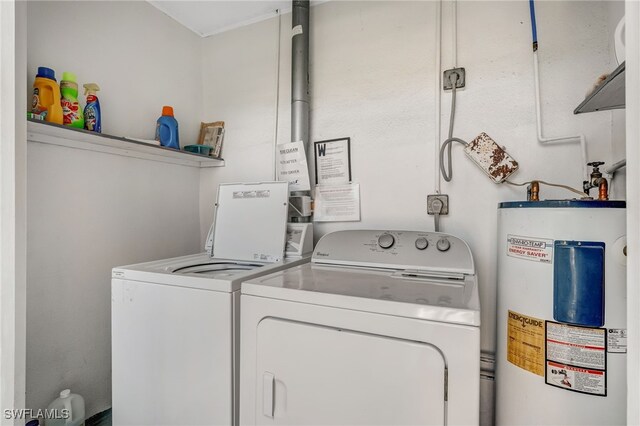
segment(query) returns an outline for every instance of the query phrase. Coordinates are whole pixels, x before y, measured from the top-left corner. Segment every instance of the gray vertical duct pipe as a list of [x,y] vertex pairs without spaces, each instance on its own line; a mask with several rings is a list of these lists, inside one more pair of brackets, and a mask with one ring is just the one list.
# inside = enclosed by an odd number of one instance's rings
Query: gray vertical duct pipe
[[292,3],[293,8],[292,17],[292,68],[291,107],[291,142],[303,141],[307,149],[309,142],[309,31],[310,0],[294,0]]
[[[310,147],[310,130],[309,77],[309,32],[310,10],[310,0],[292,0],[292,67],[291,106],[291,142],[303,141],[305,150],[308,154]],[[310,196],[310,191],[293,191],[291,195],[290,203],[298,204],[299,197]],[[310,222],[311,218],[297,215],[289,219],[294,222]]]

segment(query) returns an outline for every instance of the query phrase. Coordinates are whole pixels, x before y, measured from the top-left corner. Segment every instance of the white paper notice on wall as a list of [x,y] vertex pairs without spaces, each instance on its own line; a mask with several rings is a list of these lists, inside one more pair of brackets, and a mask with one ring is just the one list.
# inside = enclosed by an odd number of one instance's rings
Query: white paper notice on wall
[[307,162],[305,152],[304,145],[302,141],[287,143],[277,145],[277,173],[279,181],[289,181],[289,191],[307,191],[311,189]]
[[303,34],[303,29],[302,25],[298,25],[292,28],[292,37],[297,36],[295,35]]
[[343,185],[328,185],[316,186],[314,204],[314,221],[319,222],[360,221],[360,199],[359,184],[345,184]]

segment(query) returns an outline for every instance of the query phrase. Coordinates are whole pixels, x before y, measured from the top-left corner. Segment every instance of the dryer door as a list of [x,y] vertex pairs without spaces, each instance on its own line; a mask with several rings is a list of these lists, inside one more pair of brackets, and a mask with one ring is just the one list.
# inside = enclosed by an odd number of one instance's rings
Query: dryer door
[[267,317],[259,323],[257,336],[256,423],[264,425],[402,425],[445,425],[445,363],[440,351],[433,346],[425,343]]

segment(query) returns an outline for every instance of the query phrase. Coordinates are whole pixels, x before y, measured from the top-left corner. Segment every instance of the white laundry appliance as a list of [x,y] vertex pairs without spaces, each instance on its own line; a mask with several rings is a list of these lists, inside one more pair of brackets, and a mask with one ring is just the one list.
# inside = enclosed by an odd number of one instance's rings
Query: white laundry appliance
[[476,275],[471,251],[464,241],[448,234],[427,232],[355,230],[335,232],[324,236],[317,244],[311,262],[244,282],[241,291],[241,336],[240,425],[443,425],[448,424],[477,425],[479,420],[480,334],[480,309]]
[[[112,274],[112,400],[114,425],[226,425],[237,424],[239,294],[241,282],[247,279],[309,261],[309,255],[283,259],[289,194],[287,182],[270,183],[228,184],[219,186],[214,223],[208,239],[209,252],[170,259],[114,268]],[[297,248],[310,238],[299,234]]]

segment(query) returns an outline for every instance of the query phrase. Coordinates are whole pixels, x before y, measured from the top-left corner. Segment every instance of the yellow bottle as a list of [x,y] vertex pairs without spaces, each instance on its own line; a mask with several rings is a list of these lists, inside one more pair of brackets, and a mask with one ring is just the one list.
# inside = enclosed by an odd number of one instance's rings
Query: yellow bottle
[[39,67],[37,76],[36,76],[33,87],[32,110],[33,114],[40,114],[45,115],[46,121],[58,124],[63,124],[63,114],[60,96],[60,89],[55,79],[55,74],[53,70],[45,67]]

